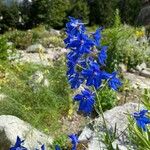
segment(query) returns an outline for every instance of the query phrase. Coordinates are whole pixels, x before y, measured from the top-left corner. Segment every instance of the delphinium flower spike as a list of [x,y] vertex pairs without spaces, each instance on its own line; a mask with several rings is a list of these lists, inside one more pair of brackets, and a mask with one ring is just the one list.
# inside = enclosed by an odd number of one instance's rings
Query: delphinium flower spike
[[70,17],[69,16],[70,20],[66,25],[66,31],[67,37],[64,41],[65,45],[66,43],[66,48],[70,50],[67,55],[67,75],[69,83],[70,84],[72,89],[76,89],[80,87],[80,85],[85,83],[87,87],[86,88],[86,89],[79,94],[77,94],[74,98],[74,100],[79,102],[79,109],[77,110],[84,112],[84,113],[89,115],[92,111],[93,107],[95,103],[95,98],[94,93],[90,90],[94,88],[93,87],[97,90],[102,87],[103,80],[108,82],[108,86],[114,90],[118,90],[117,89],[120,85],[121,87],[121,83],[117,76],[115,72],[111,73],[108,73],[102,69],[102,66],[105,66],[106,61],[107,57],[107,46],[103,46],[101,45],[101,41],[102,35],[101,37],[102,28],[98,28],[95,33],[92,33],[90,37],[89,34],[86,33],[86,29],[84,25],[81,20],[73,18],[74,17]]
[[148,110],[144,110],[146,109],[142,110],[139,112],[135,112],[133,115],[134,118],[138,127],[140,128],[144,131],[148,130],[147,129],[146,125],[147,127],[147,124],[150,124],[150,118],[147,116],[146,115],[148,112]]

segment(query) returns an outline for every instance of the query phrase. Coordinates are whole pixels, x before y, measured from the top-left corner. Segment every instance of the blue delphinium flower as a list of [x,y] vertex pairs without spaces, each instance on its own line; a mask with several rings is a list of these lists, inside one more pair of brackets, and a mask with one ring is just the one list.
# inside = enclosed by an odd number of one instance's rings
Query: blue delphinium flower
[[116,77],[117,73],[115,72],[114,71],[111,75],[111,77],[108,82],[109,87],[113,89],[113,90],[117,90],[119,86],[120,87],[122,85],[121,81]]
[[72,18],[74,17],[70,17],[69,16],[70,22],[69,21],[66,25],[66,31],[68,34],[77,35],[80,33],[84,33],[85,31],[85,27],[83,22],[82,24],[82,21],[78,19]]
[[89,65],[89,68],[85,69],[82,71],[82,75],[86,78],[87,82],[86,83],[87,86],[92,86],[92,85],[97,89],[100,87],[101,83],[101,72],[99,64],[93,61],[91,61]]
[[94,44],[92,40],[85,34],[81,33],[83,34],[79,34],[76,38],[76,39],[70,41],[70,43],[68,43],[67,48],[71,48],[72,49],[76,52],[79,52],[81,54],[85,54],[86,52],[86,54],[91,52],[91,48]]
[[95,45],[95,46],[100,47],[101,36],[101,32],[103,28],[101,27],[97,29],[95,33],[92,34],[93,36],[94,41]]
[[122,85],[121,81],[116,77],[117,73],[116,72],[110,73],[108,73],[104,71],[102,73],[102,79],[104,79],[108,81],[108,85],[111,89],[116,90]]
[[103,46],[101,49],[99,54],[98,55],[98,60],[101,65],[105,65],[105,64],[107,57],[107,46]]
[[[108,86],[114,90],[117,90],[118,88],[121,84],[120,80],[116,77],[116,73],[115,72],[111,73],[108,73],[103,70],[102,71],[102,66],[104,66],[106,62],[107,56],[107,46],[101,46],[101,36],[102,28],[98,28],[94,34],[93,32],[91,37],[86,32],[86,30],[84,24],[79,20],[72,17],[70,17],[70,21],[67,23],[66,27],[66,31],[67,37],[64,41],[66,45],[66,48],[70,49],[70,50],[67,55],[67,75],[69,83],[70,84],[72,89],[76,89],[80,87],[80,85],[86,83],[86,86],[94,86],[96,90],[97,89],[101,88],[101,84],[103,83],[103,80],[108,82]],[[84,90],[87,92],[80,92],[82,93],[75,96],[74,100],[79,101],[79,110],[84,112],[89,115],[92,110],[94,103],[95,102],[93,96],[91,99],[92,92],[89,92],[89,90]],[[81,100],[80,98],[79,100],[79,95],[80,95]],[[88,98],[86,97],[91,96]],[[82,99],[81,97],[82,94]]]
[[147,130],[146,125],[149,124],[150,124],[150,118],[147,116],[146,115],[148,112],[148,110],[142,110],[139,112],[135,112],[133,115],[133,116],[136,121],[137,126],[143,130],[144,131],[146,131]]
[[77,150],[78,138],[76,134],[71,134],[72,135],[69,135],[70,140],[71,139],[72,146],[72,150]]
[[88,89],[84,89],[86,90],[81,91],[81,94],[77,94],[74,98],[74,100],[79,102],[79,109],[78,110],[83,112],[88,115],[89,114],[92,112],[95,101],[95,94],[94,94]]
[[16,141],[15,145],[10,148],[10,150],[26,150],[28,149],[22,146],[22,145],[24,141],[25,140],[21,140],[18,135]]
[[75,73],[74,75],[68,77],[68,79],[72,89],[77,89],[80,85],[81,84],[82,84],[84,80],[83,77],[81,77],[79,73]]

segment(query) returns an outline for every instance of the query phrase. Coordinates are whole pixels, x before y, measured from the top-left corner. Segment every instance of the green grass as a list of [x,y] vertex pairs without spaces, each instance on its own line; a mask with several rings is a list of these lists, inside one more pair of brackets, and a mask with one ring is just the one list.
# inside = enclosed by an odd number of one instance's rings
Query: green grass
[[[3,65],[3,68],[5,68],[5,72],[7,72],[8,76],[7,75],[8,80],[5,84],[1,84],[1,92],[7,95],[8,96],[5,100],[0,102],[0,115],[4,114],[7,115],[13,115],[18,117],[23,120],[28,122],[33,126],[43,131],[57,136],[58,131],[61,127],[61,125],[59,121],[61,117],[67,115],[67,114],[69,107],[70,89],[68,86],[66,78],[65,67],[60,61],[52,67],[46,67],[29,63],[27,64],[7,65],[9,64]],[[50,84],[51,85],[47,88],[40,86],[39,90],[35,93],[33,91],[27,83],[31,75],[38,70],[45,72],[45,76],[49,79]]]

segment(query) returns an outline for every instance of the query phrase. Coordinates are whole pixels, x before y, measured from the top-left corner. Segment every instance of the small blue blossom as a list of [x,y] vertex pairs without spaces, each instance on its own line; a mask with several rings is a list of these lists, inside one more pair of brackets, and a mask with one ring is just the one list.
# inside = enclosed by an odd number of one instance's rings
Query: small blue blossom
[[117,90],[122,84],[120,80],[116,77],[117,73],[115,72],[113,72],[111,77],[108,82],[109,87],[113,89],[113,90]]
[[147,128],[146,127],[147,124],[150,124],[150,117],[149,119],[146,115],[147,112],[148,114],[148,110],[142,110],[139,112],[135,112],[133,115],[133,116],[136,121],[137,126],[143,130],[144,131],[146,131]]
[[102,73],[102,79],[108,80],[108,85],[111,89],[116,90],[122,85],[121,81],[116,77],[117,73],[116,72],[110,73],[108,73],[104,71]]
[[84,112],[86,114],[90,114],[92,112],[95,101],[95,94],[94,94],[88,89],[84,89],[86,90],[81,91],[81,94],[77,94],[74,98],[75,101],[79,101],[79,109],[77,110]]
[[76,73],[73,75],[68,77],[68,79],[72,89],[77,89],[80,85],[81,84],[82,84],[84,80],[85,79],[78,74],[80,73]]
[[89,65],[89,68],[88,69],[84,69],[82,72],[82,74],[87,80],[86,85],[88,86],[92,86],[93,85],[97,90],[100,86],[102,81],[101,78],[101,72],[99,64],[93,61],[91,61]]
[[21,140],[18,135],[16,141],[15,145],[10,148],[10,150],[26,150],[28,149],[22,146],[22,145],[24,141],[25,140]]
[[85,27],[81,20],[73,18],[74,17],[69,17],[70,20],[71,21],[66,24],[66,31],[68,34],[77,35],[80,33],[84,33],[85,31]]
[[98,60],[101,65],[105,65],[105,64],[107,57],[107,46],[103,46],[101,49],[101,50],[98,56]]
[[70,140],[71,139],[72,146],[72,150],[77,150],[78,138],[76,134],[71,134],[72,135],[69,135]]
[[95,46],[100,47],[101,36],[101,32],[103,28],[101,27],[97,29],[95,33],[92,34],[93,36],[94,41],[95,45]]
[[91,52],[91,49],[94,45],[93,41],[85,34],[79,34],[76,38],[76,39],[70,41],[70,44],[69,42],[66,48],[69,48],[74,49],[75,52],[79,52],[81,54],[87,53],[86,54]]

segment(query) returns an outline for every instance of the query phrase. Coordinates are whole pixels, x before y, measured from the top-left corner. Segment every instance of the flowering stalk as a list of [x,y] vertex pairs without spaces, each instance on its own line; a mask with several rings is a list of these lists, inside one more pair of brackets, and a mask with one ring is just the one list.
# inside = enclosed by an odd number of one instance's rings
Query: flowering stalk
[[[107,46],[102,46],[101,43],[101,37],[102,39],[101,33],[103,29],[102,28],[98,28],[95,32],[90,34],[90,36],[86,33],[86,29],[84,25],[81,20],[73,18],[74,17],[69,17],[70,21],[66,24],[66,31],[67,37],[64,41],[66,45],[66,48],[70,50],[67,55],[67,73],[68,81],[72,89],[76,89],[80,87],[83,83],[87,87],[79,93],[80,94],[75,95],[73,99],[79,103],[79,106],[78,111],[80,111],[87,115],[90,115],[93,110],[93,108],[95,104],[95,98],[97,97],[99,104],[100,114],[98,115],[102,115],[103,121],[106,128],[107,128],[106,122],[103,113],[102,106],[99,99],[97,92],[97,90],[103,90],[103,82],[105,82],[104,86],[108,84],[108,85],[111,89],[116,90],[121,84],[120,80],[117,77],[117,72],[109,73],[102,69],[102,68],[107,65],[105,64],[107,57]],[[109,132],[107,129],[107,134],[109,138],[110,142],[111,142],[110,135],[109,137]],[[90,87],[94,87],[94,91],[92,91]]]

